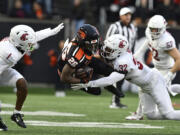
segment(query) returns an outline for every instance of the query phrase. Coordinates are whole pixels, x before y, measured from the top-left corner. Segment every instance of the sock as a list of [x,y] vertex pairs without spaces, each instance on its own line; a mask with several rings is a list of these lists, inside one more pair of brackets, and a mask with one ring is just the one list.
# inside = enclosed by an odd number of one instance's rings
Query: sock
[[13,114],[21,113],[22,112],[15,109],[14,110]]

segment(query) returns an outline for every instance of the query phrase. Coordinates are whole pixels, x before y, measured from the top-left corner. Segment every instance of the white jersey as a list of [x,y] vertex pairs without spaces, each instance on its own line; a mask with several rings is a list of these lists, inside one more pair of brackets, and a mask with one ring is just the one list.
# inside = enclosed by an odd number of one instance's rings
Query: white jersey
[[[21,53],[9,40],[9,38],[4,38],[4,39],[0,41],[0,74],[7,69],[12,67],[23,57],[25,53],[26,53],[28,52]],[[46,28],[48,29],[44,29],[36,32],[36,42],[40,41],[48,37],[53,35],[53,33],[50,28]]]
[[148,84],[151,78],[150,75],[151,77],[151,72],[152,70],[150,68],[143,64],[138,61],[136,61],[133,57],[132,53],[128,52],[124,52],[124,53],[119,56],[121,57],[115,58],[117,59],[113,62],[114,68],[114,69],[120,72],[127,72],[126,77],[125,75],[125,79],[140,86],[143,86]]
[[23,57],[24,53],[23,54],[19,51],[18,50],[14,45],[10,43],[8,38],[3,39],[0,43],[0,74],[6,69],[12,67]]
[[176,48],[175,40],[174,39],[170,33],[166,31],[159,39],[155,40],[151,40],[150,36],[147,34],[146,33],[147,37],[147,43],[149,48],[152,52],[153,56],[153,63],[155,66],[155,68],[160,69],[167,69],[172,68],[172,67],[174,64],[174,59],[165,51],[173,50],[171,49]]

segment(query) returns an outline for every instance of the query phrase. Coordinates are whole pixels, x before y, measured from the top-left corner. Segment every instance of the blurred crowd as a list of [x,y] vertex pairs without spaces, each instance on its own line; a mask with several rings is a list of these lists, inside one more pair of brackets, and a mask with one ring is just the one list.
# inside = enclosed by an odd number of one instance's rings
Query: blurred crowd
[[0,5],[0,10],[1,14],[12,17],[25,18],[49,19],[53,19],[55,16],[59,16],[62,18],[68,18],[78,20],[80,20],[77,25],[80,25],[85,22],[93,24],[98,23],[102,14],[102,7],[105,11],[106,22],[113,22],[119,20],[119,10],[123,7],[127,6],[131,8],[133,12],[133,19],[136,25],[145,24],[149,18],[155,14],[160,14],[164,16],[168,21],[169,25],[175,26],[180,24],[180,18],[179,20],[180,12],[180,0],[1,0]]

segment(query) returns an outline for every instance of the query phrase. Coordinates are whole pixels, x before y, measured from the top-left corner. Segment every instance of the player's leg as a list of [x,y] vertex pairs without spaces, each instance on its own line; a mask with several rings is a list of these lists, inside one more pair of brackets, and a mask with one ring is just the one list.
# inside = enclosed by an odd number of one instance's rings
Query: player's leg
[[24,128],[26,128],[26,126],[22,119],[23,115],[21,114],[21,110],[25,100],[28,92],[27,87],[27,83],[26,81],[21,74],[16,71],[15,69],[10,68],[6,70],[2,73],[3,80],[2,81],[4,85],[14,86],[15,88],[15,85],[17,89],[16,96],[17,96],[15,109],[12,116],[11,117],[12,120],[14,121],[20,126]]
[[99,88],[92,88],[88,87],[86,91],[86,89],[79,89],[87,93],[94,95],[101,95],[101,88],[97,87]]
[[3,121],[1,117],[0,118],[0,130],[7,131],[8,129],[8,128]]
[[141,101],[141,105],[144,115],[149,119],[155,120],[159,120],[164,119],[163,117],[158,110],[157,107],[156,103],[150,94],[146,93],[142,93],[140,96]]
[[[180,85],[179,84],[175,84],[171,85],[171,82],[167,84],[168,86],[168,92],[173,96],[174,96],[180,93]],[[163,77],[168,74],[169,71],[170,73],[170,69],[158,69],[158,70],[163,76]],[[175,74],[171,81],[175,78],[176,74]]]
[[173,92],[179,94],[180,94],[180,84],[172,84],[170,87]]
[[[93,57],[90,64],[88,65],[92,68],[93,68],[94,73],[105,76],[109,76],[113,71],[114,73],[114,69],[113,68],[102,61],[101,60],[94,57]],[[107,90],[112,93],[119,97],[120,97],[121,94],[120,93],[114,86],[109,86],[105,88],[107,89]]]
[[[0,118],[0,132],[2,130],[3,131],[7,131],[8,129],[4,122],[3,121],[1,117]],[[0,102],[0,112],[1,110],[1,100]],[[0,77],[0,84],[1,82],[1,75]]]
[[112,102],[110,106],[108,107],[113,108],[127,108],[127,106],[121,103],[120,100],[122,98],[125,96],[123,92],[122,91],[122,87],[124,80],[117,82],[116,85],[116,89],[119,91],[120,95],[120,96],[113,95],[112,98]]
[[134,112],[130,115],[126,117],[126,120],[143,120],[143,114],[144,116],[142,106],[141,102],[144,102],[140,100],[144,97],[141,97],[143,93],[141,89],[138,87],[139,91],[138,93],[139,97],[139,101],[138,106],[136,110],[136,112]]
[[154,84],[154,88],[152,90],[151,95],[154,101],[157,104],[158,108],[158,109],[160,113],[164,119],[179,120],[180,120],[180,110],[175,110],[173,109],[171,100],[167,90],[166,84],[163,78],[160,77],[162,76],[159,76],[156,84]]

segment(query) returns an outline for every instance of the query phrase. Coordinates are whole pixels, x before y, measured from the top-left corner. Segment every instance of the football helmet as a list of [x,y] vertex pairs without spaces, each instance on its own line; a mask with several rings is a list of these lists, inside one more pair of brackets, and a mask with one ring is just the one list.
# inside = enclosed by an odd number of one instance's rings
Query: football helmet
[[98,30],[96,29],[97,28],[89,24],[84,24],[84,25],[80,27],[77,33],[77,41],[78,41],[81,48],[88,53],[93,54],[95,54],[97,51],[99,43],[100,42],[99,39],[100,36]]
[[15,26],[11,29],[9,38],[11,43],[14,45],[15,45],[16,48],[20,49],[20,50],[25,52],[32,51],[33,49],[33,47],[36,43],[36,35],[34,30],[30,27],[26,25],[18,25],[16,26]]
[[147,29],[146,30],[146,34],[150,36],[152,39],[153,40],[159,39],[160,37],[166,30],[167,23],[163,16],[159,15],[153,15],[155,16],[151,17],[148,23]]
[[101,56],[102,56],[107,59],[110,60],[112,60],[116,58],[121,54],[124,52],[126,52],[129,47],[129,44],[126,38],[126,37],[123,36],[119,34],[115,34],[107,38],[104,42],[104,44],[101,48]]

